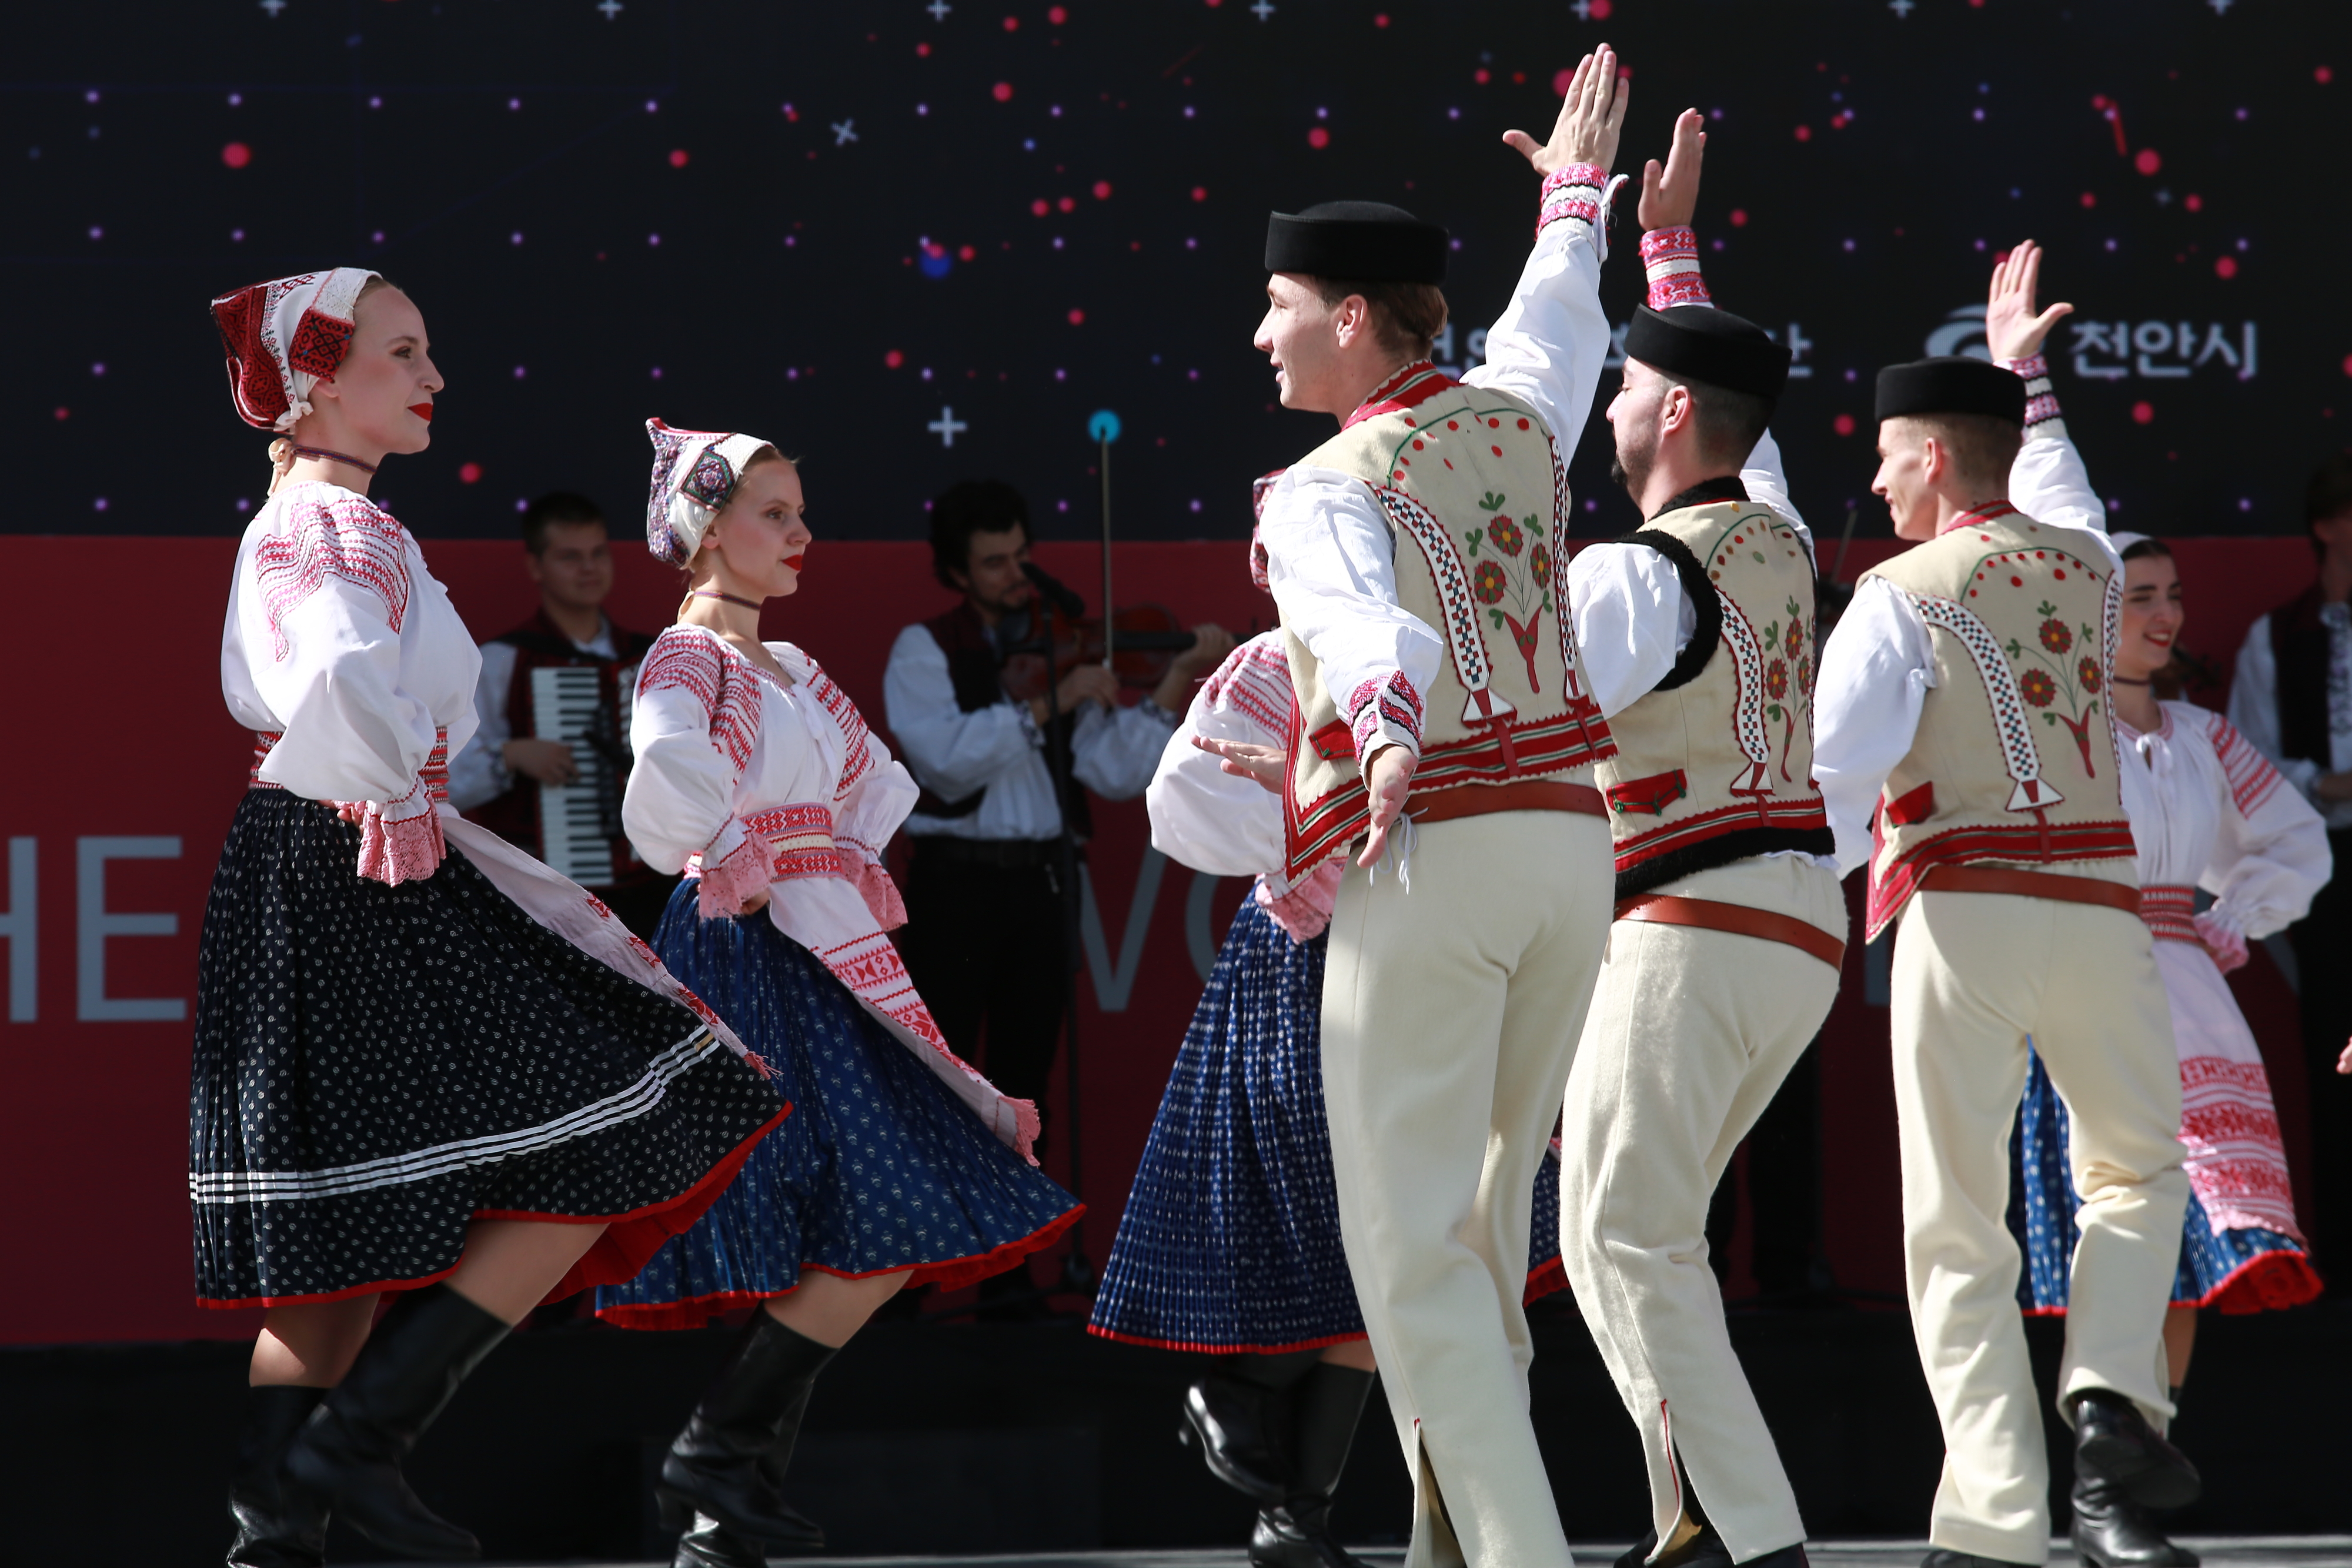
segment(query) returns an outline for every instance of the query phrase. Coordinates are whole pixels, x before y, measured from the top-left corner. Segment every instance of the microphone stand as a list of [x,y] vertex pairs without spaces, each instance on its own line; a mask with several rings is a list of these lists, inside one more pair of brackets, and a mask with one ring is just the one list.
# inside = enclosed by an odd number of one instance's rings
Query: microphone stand
[[[1046,600],[1048,592],[1067,593],[1041,572],[1033,585],[1034,636],[1005,651],[1005,655],[1034,652],[1044,659],[1046,670],[1045,752],[1059,825],[1048,867],[1060,904],[1059,944],[1064,956],[1062,1039],[1064,1042],[1067,1094],[1066,1137],[1071,1192],[1083,1201],[1082,1122],[1077,974],[1082,956],[1079,845],[1071,826],[1071,810],[1077,787],[1074,777],[1073,734],[1066,730],[1058,703],[1058,682],[1054,678],[1055,651]],[[1070,1249],[1065,1258],[1059,1289],[1085,1299],[1092,1298],[1096,1276],[1085,1250],[1083,1216],[1069,1228]]]

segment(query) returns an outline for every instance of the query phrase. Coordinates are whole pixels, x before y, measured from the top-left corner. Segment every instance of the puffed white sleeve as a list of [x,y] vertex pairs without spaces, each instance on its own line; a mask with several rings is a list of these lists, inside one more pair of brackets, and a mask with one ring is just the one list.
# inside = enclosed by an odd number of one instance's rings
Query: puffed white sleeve
[[859,718],[845,728],[850,742],[834,802],[835,847],[849,853],[848,873],[878,926],[887,932],[905,925],[908,916],[903,901],[882,860],[890,838],[913,810],[919,792],[913,778]]
[[1396,587],[1393,541],[1384,517],[1365,484],[1337,471],[1299,465],[1286,471],[1266,494],[1257,534],[1266,551],[1268,581],[1286,626],[1319,662],[1323,679],[1351,729],[1360,764],[1385,745],[1403,745],[1415,758],[1420,754],[1423,700],[1445,653],[1438,632],[1401,606]]
[[622,804],[624,827],[641,859],[658,872],[675,874],[700,855],[704,915],[735,912],[723,899],[766,884],[758,845],[734,813],[735,789],[756,737],[757,703],[751,704],[749,720],[727,704],[727,671],[715,642],[695,634],[670,632],[658,639],[641,669],[632,712],[630,737],[635,758]]
[[1659,551],[1636,543],[1609,542],[1586,546],[1572,558],[1567,570],[1569,596],[1578,644],[1594,699],[1605,716],[1612,716],[1654,689],[1669,674],[1696,628],[1696,611],[1673,563]]
[[1790,498],[1780,452],[1769,428],[1761,436],[1742,466],[1739,477],[1751,500],[1768,507],[1793,525],[1808,554],[1819,570],[1813,535]]
[[2027,380],[2028,401],[2023,439],[2011,471],[2010,497],[2011,503],[2038,522],[2085,530],[2105,538],[2108,531],[2106,507],[2092,487],[2083,461],[2064,425],[2043,354],[2000,362]]
[[2324,820],[2239,731],[2221,715],[2176,709],[2180,717],[2204,721],[2227,782],[2212,861],[2200,877],[2200,884],[2216,896],[2216,903],[2198,917],[2200,930],[2210,922],[2242,940],[2257,940],[2278,931],[2307,914],[2311,899],[2332,876],[2332,855]]
[[1853,601],[1822,647],[1815,699],[1813,775],[1819,782],[1834,836],[1841,876],[1867,862],[1872,853],[1870,822],[1886,779],[1912,747],[1927,692],[1935,685],[1932,643],[1924,621],[1897,590],[1884,578],[1867,577],[1859,584]]
[[1542,227],[1509,302],[1486,333],[1485,362],[1464,376],[1465,383],[1509,392],[1536,405],[1557,442],[1563,463],[1571,456],[1583,433],[1610,347],[1612,334],[1597,292],[1602,260],[1596,218],[1603,176],[1590,165],[1559,172],[1546,181]]
[[[392,604],[406,602],[412,577],[405,558],[399,558],[397,584],[326,567],[297,603],[284,603],[282,591],[262,573],[260,599],[281,594],[275,630],[285,650],[281,657],[250,660],[247,672],[258,694],[284,724],[282,735],[261,765],[260,778],[310,800],[369,803],[393,821],[422,815],[433,810],[417,777],[436,743],[436,724],[428,705],[401,690],[401,645]],[[310,520],[305,551],[331,556],[338,549],[333,521]],[[380,570],[394,557],[388,551],[373,564]]]
[[1225,772],[1218,757],[1193,745],[1196,737],[1280,747],[1286,744],[1288,714],[1294,702],[1279,633],[1265,633],[1239,644],[1197,693],[1165,745],[1145,795],[1154,849],[1196,871],[1221,876],[1255,875],[1282,867],[1286,854],[1280,798],[1253,779]]
[[1148,697],[1141,702],[1108,710],[1090,702],[1075,726],[1072,746],[1072,773],[1076,781],[1105,800],[1127,800],[1146,792],[1176,718]]

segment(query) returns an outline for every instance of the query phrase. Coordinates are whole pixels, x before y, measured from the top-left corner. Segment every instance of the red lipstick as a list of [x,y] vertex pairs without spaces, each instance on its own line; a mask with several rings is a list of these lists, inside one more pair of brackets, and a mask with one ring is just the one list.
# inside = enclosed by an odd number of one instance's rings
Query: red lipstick
[[434,415],[434,406],[430,403],[409,405],[408,411],[425,422],[429,424]]
[[784,564],[797,572],[801,570],[805,557],[805,551],[784,558]]

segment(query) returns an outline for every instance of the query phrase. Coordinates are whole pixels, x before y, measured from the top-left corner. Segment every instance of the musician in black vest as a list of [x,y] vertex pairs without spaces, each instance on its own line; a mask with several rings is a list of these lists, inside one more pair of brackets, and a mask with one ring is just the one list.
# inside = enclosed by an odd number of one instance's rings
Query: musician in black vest
[[[1141,795],[1197,680],[1214,670],[1234,642],[1220,627],[1202,626],[1152,694],[1131,706],[1119,706],[1118,678],[1097,664],[1080,664],[1061,679],[1054,696],[1016,703],[1003,689],[1003,654],[1030,640],[1034,591],[1024,573],[1030,536],[1027,506],[1015,489],[993,480],[957,484],[934,502],[929,524],[935,576],[963,601],[947,613],[905,628],[894,644],[884,678],[887,716],[899,753],[925,791],[905,827],[914,844],[901,952],[949,1042],[1009,1095],[1043,1101],[1060,1032],[1070,963],[1060,857],[1064,821],[1081,842],[1089,831],[1085,790],[1118,800]],[[1057,803],[1048,747],[1066,748],[1067,796]]]
[[2227,716],[2318,810],[2326,822],[2336,873],[2314,899],[2308,915],[2287,931],[2295,955],[2308,1081],[2313,1202],[2303,1210],[2320,1260],[2352,1256],[2352,1081],[2336,1073],[2337,1060],[2352,1030],[2352,452],[2325,461],[2312,477],[2305,495],[2305,520],[2319,563],[2315,582],[2253,623],[2238,655]]
[[596,673],[595,706],[583,743],[605,758],[608,786],[595,799],[597,836],[610,844],[610,879],[576,875],[577,867],[559,866],[605,901],[629,928],[650,941],[676,880],[654,872],[637,858],[620,825],[619,804],[627,769],[625,737],[636,668],[653,639],[615,626],[602,612],[614,578],[604,518],[592,500],[560,491],[541,497],[525,510],[520,523],[528,569],[541,593],[541,608],[529,622],[486,643],[475,699],[480,727],[450,768],[450,798],[462,813],[541,859],[551,859],[542,824],[541,785],[573,785],[581,775],[571,743],[536,737],[531,674],[548,666],[579,667]]

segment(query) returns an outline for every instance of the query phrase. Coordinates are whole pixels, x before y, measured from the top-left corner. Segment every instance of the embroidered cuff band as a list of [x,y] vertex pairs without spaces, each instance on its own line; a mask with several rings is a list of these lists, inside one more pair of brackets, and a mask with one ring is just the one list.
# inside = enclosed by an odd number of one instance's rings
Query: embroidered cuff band
[[2000,361],[2000,366],[2025,379],[2027,398],[2023,427],[2030,432],[2037,426],[2060,418],[2061,412],[2045,356],[2038,352],[2021,359]]
[[1605,174],[1598,166],[1581,163],[1568,165],[1548,175],[1542,183],[1538,232],[1538,235],[1556,220],[1571,219],[1581,223],[1590,230],[1599,224]]
[[1639,245],[1648,283],[1647,305],[1658,311],[1683,305],[1712,306],[1713,302],[1703,278],[1694,227],[1678,225],[1645,232]]

